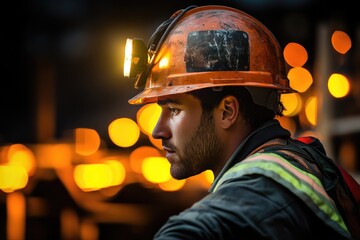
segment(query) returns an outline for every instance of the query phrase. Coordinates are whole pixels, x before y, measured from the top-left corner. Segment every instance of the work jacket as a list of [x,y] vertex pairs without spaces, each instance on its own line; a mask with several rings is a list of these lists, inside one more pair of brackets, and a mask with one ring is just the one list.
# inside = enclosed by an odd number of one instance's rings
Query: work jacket
[[278,121],[272,120],[263,125],[251,134],[241,143],[215,180],[209,190],[209,194],[189,208],[177,215],[170,217],[155,235],[153,239],[197,239],[215,240],[228,239],[281,239],[288,240],[297,239],[301,240],[322,239],[352,239],[343,221],[334,204],[326,194],[319,179],[295,166],[286,157],[273,153],[258,153],[257,148],[274,139],[287,140],[290,136],[290,132],[281,127]]

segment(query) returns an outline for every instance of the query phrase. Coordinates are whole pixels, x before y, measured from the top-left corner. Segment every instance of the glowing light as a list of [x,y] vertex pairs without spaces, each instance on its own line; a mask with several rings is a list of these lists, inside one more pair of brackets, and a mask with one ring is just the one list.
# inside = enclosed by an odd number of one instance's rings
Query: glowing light
[[74,172],[74,179],[77,185],[84,191],[93,191],[110,186],[113,180],[113,173],[109,166],[106,164],[80,164],[75,167]]
[[185,185],[186,181],[185,179],[183,180],[177,180],[173,178],[171,178],[171,179],[165,182],[159,183],[160,190],[161,189],[165,191],[175,191],[179,190]]
[[205,178],[210,184],[213,183],[214,179],[214,174],[211,170],[207,170],[203,172],[203,174]]
[[302,101],[301,98],[298,93],[290,93],[288,94],[281,94],[281,95],[280,99],[285,108],[283,112],[283,115],[286,116],[294,116],[298,114],[301,109],[302,105]]
[[5,192],[12,192],[16,190],[24,188],[27,185],[28,181],[28,175],[24,167],[21,166],[17,164],[7,164],[3,165],[0,165],[0,189],[4,191]]
[[284,116],[281,117],[277,116],[276,118],[279,122],[282,127],[290,131],[290,132],[293,137],[296,132],[296,124],[294,120],[292,118]]
[[100,143],[100,138],[98,133],[94,129],[82,128],[77,128],[75,131],[75,150],[77,154],[86,156],[94,153],[99,149]]
[[54,168],[56,169],[65,168],[71,165],[72,163],[72,155],[73,153],[72,146],[68,144],[38,144],[35,150],[39,167],[46,168]]
[[129,147],[133,145],[138,141],[140,134],[140,130],[136,122],[131,119],[127,118],[119,118],[110,123],[108,130],[109,136],[113,143],[121,147]]
[[314,125],[314,127],[317,123],[317,107],[318,102],[317,97],[310,97],[307,101],[305,105],[306,105],[305,109],[305,113],[306,117],[310,124]]
[[335,97],[336,98],[340,98],[344,97],[349,94],[350,89],[350,85],[349,81],[344,75],[335,73],[331,75],[328,80],[328,89],[331,95]]
[[168,181],[171,179],[170,170],[170,164],[165,157],[149,157],[144,159],[142,166],[142,171],[145,178],[149,181],[153,183],[160,183]]
[[147,146],[142,146],[137,148],[131,152],[129,157],[130,165],[133,171],[140,173],[142,172],[142,164],[144,159],[148,157],[161,157],[159,150],[153,147]]
[[126,175],[126,173],[125,168],[121,162],[114,160],[106,160],[105,163],[106,164],[109,166],[112,173],[112,180],[109,185],[110,186],[114,186],[122,184],[124,182]]
[[151,135],[153,130],[155,127],[160,116],[161,112],[161,108],[158,104],[154,103],[150,103],[145,105],[141,107],[137,113],[137,122],[139,126],[141,131],[147,135]]
[[125,47],[125,57],[124,62],[123,73],[125,77],[129,77],[130,75],[131,66],[132,62],[132,55],[133,43],[132,39],[127,39]]
[[313,80],[312,76],[308,70],[304,68],[300,67],[293,67],[295,68],[291,68],[288,73],[288,77],[290,81],[290,85],[293,89],[298,91],[299,92],[304,92],[310,87],[313,82]]
[[289,65],[293,67],[301,67],[307,62],[308,58],[308,54],[306,50],[301,44],[293,42],[289,42],[285,47],[283,52],[284,56],[284,58]]
[[13,193],[8,193],[6,196],[6,204],[5,204],[7,212],[6,215],[7,216],[5,221],[7,226],[6,230],[7,234],[7,238],[4,239],[25,239],[26,212],[27,201],[23,193],[19,192],[11,192]]
[[169,63],[169,59],[168,57],[164,57],[160,60],[159,65],[159,69],[163,69],[168,67]]
[[14,144],[8,147],[7,158],[9,163],[12,164],[17,164],[23,167],[27,172],[30,176],[34,174],[36,166],[35,156],[31,150],[24,145],[22,144]]
[[345,54],[351,48],[352,44],[351,40],[347,33],[346,33],[342,31],[334,31],[331,37],[331,42],[334,49],[338,52],[342,54]]
[[153,135],[148,135],[148,137],[153,146],[154,146],[159,149],[162,150],[163,150],[162,141],[161,139],[156,139],[153,137],[151,136]]

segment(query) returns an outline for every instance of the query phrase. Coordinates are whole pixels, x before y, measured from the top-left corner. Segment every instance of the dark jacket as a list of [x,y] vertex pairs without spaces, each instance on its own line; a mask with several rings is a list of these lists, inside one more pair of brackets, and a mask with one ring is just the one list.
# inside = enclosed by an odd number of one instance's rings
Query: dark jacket
[[260,174],[243,175],[223,184],[214,192],[214,188],[226,172],[237,163],[244,159],[257,148],[270,140],[278,138],[287,140],[291,134],[281,127],[278,121],[274,120],[267,123],[255,131],[242,142],[214,182],[207,196],[196,203],[190,208],[175,216],[170,217],[163,227],[155,235],[154,239],[205,239],[209,240],[232,239],[304,239],[308,240],[315,239],[351,239],[344,236],[334,229],[325,224],[300,198],[285,187],[267,176]]

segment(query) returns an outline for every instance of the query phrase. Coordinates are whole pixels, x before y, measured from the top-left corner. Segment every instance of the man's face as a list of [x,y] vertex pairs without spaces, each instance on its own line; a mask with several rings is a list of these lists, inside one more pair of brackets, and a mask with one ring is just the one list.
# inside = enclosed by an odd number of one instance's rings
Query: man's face
[[176,179],[183,179],[200,173],[205,170],[210,169],[214,166],[219,158],[221,148],[216,133],[216,129],[212,113],[204,113],[202,109],[200,101],[196,98],[189,94],[179,94],[165,97],[159,99],[158,104],[162,107],[162,112],[157,124],[152,134],[154,138],[162,139],[163,147],[166,152],[166,156],[171,165],[170,171],[172,176]]

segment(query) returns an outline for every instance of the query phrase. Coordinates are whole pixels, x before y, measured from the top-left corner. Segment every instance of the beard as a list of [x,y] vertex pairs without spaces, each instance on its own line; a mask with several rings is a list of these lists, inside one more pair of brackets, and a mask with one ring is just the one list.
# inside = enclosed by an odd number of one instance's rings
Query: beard
[[216,135],[215,130],[215,123],[212,114],[207,112],[203,112],[201,117],[200,126],[190,139],[184,144],[184,148],[179,152],[176,146],[171,146],[177,150],[178,157],[178,161],[171,164],[170,172],[172,176],[176,179],[184,179],[198,174],[208,169],[212,169],[220,158],[219,157],[221,153],[221,145]]

